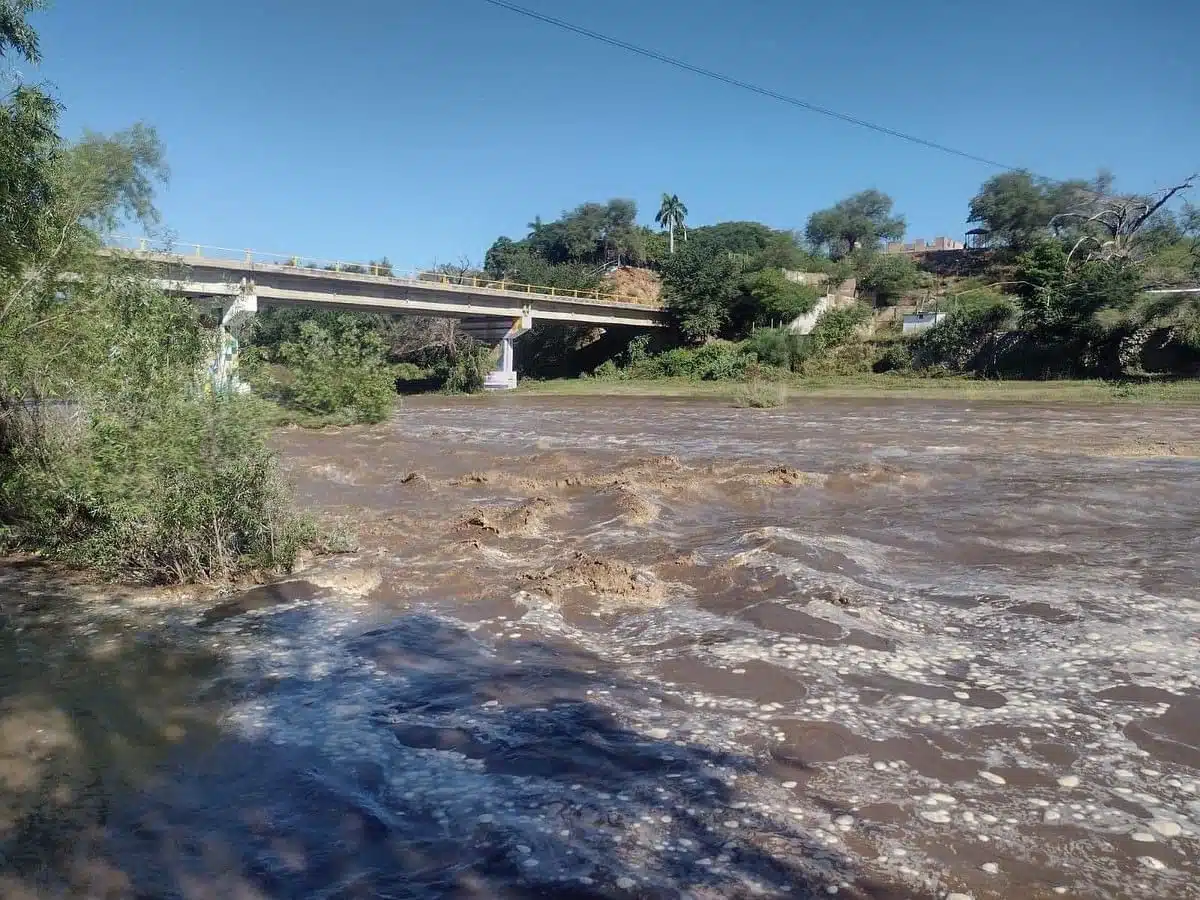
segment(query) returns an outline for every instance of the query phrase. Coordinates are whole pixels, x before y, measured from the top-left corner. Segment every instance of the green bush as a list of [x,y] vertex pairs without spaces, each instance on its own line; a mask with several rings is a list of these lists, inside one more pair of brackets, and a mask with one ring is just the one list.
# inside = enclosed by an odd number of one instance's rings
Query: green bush
[[911,339],[905,338],[899,338],[888,343],[880,354],[873,367],[874,371],[879,373],[888,372],[907,372],[913,368],[913,357]]
[[758,329],[742,345],[744,351],[754,355],[758,362],[764,365],[794,371],[798,369],[806,354],[808,342],[805,337],[785,328],[777,329]]
[[995,305],[956,312],[916,336],[909,345],[912,367],[919,370],[940,368],[953,372],[962,372],[970,369],[985,347],[1012,316],[1012,308],[1006,305]]
[[643,358],[632,364],[628,371],[633,377],[648,378],[673,377],[706,380],[735,380],[744,376],[747,366],[755,362],[754,358],[743,351],[739,345],[724,341],[712,341],[697,348],[676,348],[655,356]]
[[809,336],[812,353],[819,355],[846,344],[854,337],[856,329],[870,317],[870,310],[861,302],[828,309],[818,317]]
[[425,379],[430,376],[428,371],[413,363],[409,362],[400,362],[393,365],[391,371],[392,375],[396,381],[420,381]]
[[860,287],[874,295],[876,302],[881,305],[893,305],[907,292],[917,287],[922,282],[922,275],[913,259],[905,254],[876,254],[868,262],[860,280]]
[[39,552],[115,579],[153,584],[215,580],[248,570],[268,572],[290,570],[299,549],[317,539],[313,523],[295,515],[274,459],[262,441],[263,425],[255,404],[240,398],[178,396],[164,399],[149,410],[136,404],[95,402],[71,424],[43,409],[27,410],[21,438],[10,434],[0,453],[0,543],[15,549]]
[[385,361],[385,348],[379,335],[360,320],[350,316],[341,316],[325,326],[311,319],[300,324],[298,340],[282,344],[280,353],[291,373],[292,382],[285,396],[287,404],[311,413],[329,414],[347,410],[354,421],[377,422],[387,418],[395,399],[395,378]]
[[462,393],[469,394],[478,393],[484,390],[487,375],[491,367],[491,352],[484,348],[471,344],[464,348],[461,348],[444,363],[440,373],[443,379],[442,390],[447,393]]
[[799,316],[812,311],[824,292],[819,287],[789,280],[780,269],[766,269],[748,276],[746,289],[755,302],[753,322],[759,325],[768,325],[772,323],[787,324]]
[[[152,191],[167,171],[154,130],[139,124],[112,136],[88,133],[74,146],[63,143],[57,133],[58,102],[36,89],[20,86],[0,103],[0,154],[4,159],[0,188],[0,545],[93,568],[115,578],[154,583],[213,579],[245,571],[287,569],[301,546],[316,538],[311,524],[293,514],[274,459],[265,446],[255,401],[206,396],[203,387],[217,341],[191,301],[166,296],[119,259],[99,257],[100,233],[137,220],[144,227],[156,221]],[[41,4],[0,2],[0,55],[13,48],[30,63],[36,61],[36,36],[23,20],[25,11]]]
[[593,376],[600,379],[614,380],[619,379],[623,376],[623,372],[614,361],[610,359],[604,362],[593,371]]

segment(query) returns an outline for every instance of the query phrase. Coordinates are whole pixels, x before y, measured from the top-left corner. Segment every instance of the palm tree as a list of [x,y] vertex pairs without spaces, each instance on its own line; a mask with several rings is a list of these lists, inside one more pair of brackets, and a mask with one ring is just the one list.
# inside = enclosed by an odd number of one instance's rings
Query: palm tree
[[674,253],[674,234],[677,227],[683,230],[684,240],[687,241],[687,231],[684,223],[688,212],[687,208],[675,194],[670,195],[663,193],[660,209],[655,218],[656,223],[669,231],[669,242],[670,254]]

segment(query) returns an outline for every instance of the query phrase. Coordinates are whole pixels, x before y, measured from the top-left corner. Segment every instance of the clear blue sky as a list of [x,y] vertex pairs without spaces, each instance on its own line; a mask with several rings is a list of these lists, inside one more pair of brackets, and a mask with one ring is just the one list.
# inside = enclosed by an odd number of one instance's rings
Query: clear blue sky
[[[749,218],[788,228],[801,228],[810,212],[866,186],[888,191],[909,221],[909,238],[963,233],[967,201],[991,170],[694,76],[471,0],[158,0],[59,0],[35,17],[46,59],[40,71],[66,104],[65,131],[114,130],[140,119],[159,128],[174,174],[160,201],[166,225],[184,240],[343,259],[386,255],[403,266],[468,257],[477,261],[499,233],[521,238],[534,215],[552,218],[580,202],[622,196],[636,199],[648,224],[663,190],[680,194],[694,224]],[[1200,5],[1192,0],[1008,0],[1001,2],[800,3],[793,0],[523,0],[523,5],[773,89],[1053,177],[1089,176],[1107,166],[1125,189],[1149,190],[1200,169]]]

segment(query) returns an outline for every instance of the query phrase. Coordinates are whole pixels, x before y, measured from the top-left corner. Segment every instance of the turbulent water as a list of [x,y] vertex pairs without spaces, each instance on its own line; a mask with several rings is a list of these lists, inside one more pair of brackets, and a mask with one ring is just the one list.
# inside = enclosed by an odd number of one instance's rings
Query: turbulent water
[[360,551],[316,563],[287,582],[202,604],[187,596],[120,595],[59,584],[35,567],[0,569],[3,607],[0,847],[4,896],[219,897],[526,897],[1177,898],[1200,897],[1200,429],[1193,409],[820,401],[773,413],[667,401],[496,399],[408,405],[387,427],[282,434],[278,443],[303,500],[358,525]]

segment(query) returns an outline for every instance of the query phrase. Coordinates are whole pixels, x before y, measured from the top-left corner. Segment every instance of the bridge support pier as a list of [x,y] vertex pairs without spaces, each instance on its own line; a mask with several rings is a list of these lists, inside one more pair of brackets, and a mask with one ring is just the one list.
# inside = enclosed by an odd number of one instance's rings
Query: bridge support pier
[[224,311],[219,328],[219,341],[214,359],[209,369],[209,379],[211,387],[215,392],[222,393],[228,392],[247,393],[250,387],[237,378],[239,343],[234,332],[258,312],[258,300],[253,283],[243,279],[238,293],[229,307]]
[[517,375],[515,369],[515,352],[514,343],[517,338],[532,328],[532,317],[527,314],[513,320],[513,324],[503,336],[500,343],[500,355],[498,368],[487,375],[485,382],[485,390],[509,390],[517,387]]
[[258,299],[253,283],[243,279],[241,283],[239,292],[228,309],[224,312],[221,325],[224,330],[230,330],[239,326],[258,312]]

